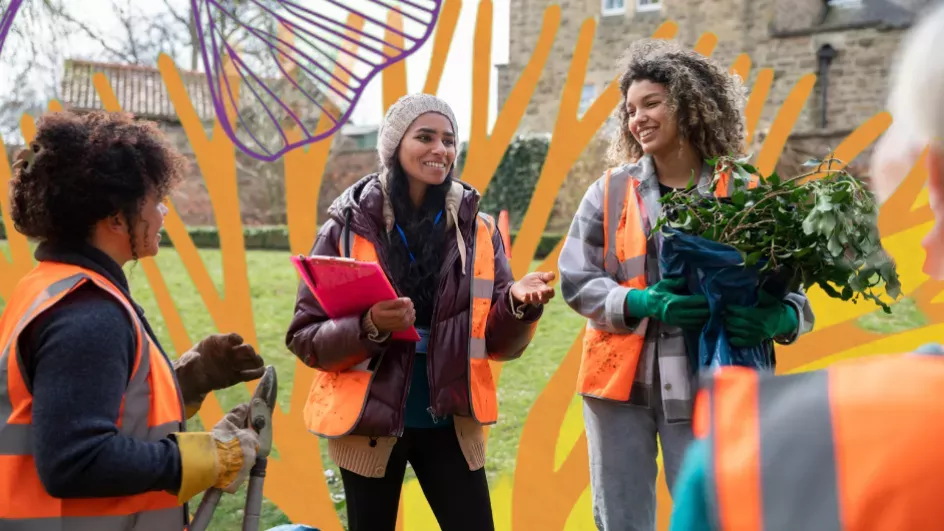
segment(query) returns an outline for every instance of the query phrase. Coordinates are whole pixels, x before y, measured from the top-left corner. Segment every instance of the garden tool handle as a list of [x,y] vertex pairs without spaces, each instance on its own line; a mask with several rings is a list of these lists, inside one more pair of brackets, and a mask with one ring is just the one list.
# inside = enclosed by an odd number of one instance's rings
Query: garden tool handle
[[267,457],[258,457],[255,462],[255,466],[251,469],[249,477],[242,530],[243,531],[258,531],[262,504],[264,479],[266,474]]
[[208,527],[217,506],[221,498],[223,491],[217,488],[210,487],[205,493],[189,527],[189,531],[205,531]]

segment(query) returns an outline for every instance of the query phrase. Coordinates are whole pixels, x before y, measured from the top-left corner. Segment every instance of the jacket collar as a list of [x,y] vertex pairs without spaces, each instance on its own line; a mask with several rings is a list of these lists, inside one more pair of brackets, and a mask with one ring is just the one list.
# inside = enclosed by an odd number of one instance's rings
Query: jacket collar
[[[328,214],[343,227],[349,225],[356,233],[378,237],[389,237],[393,230],[395,221],[392,206],[386,192],[382,174],[374,173],[364,177],[346,189],[329,207]],[[479,193],[467,183],[454,179],[451,187],[446,196],[445,215],[447,222],[447,230],[456,226],[455,234],[463,273],[466,269],[466,239],[471,236],[480,198]]]

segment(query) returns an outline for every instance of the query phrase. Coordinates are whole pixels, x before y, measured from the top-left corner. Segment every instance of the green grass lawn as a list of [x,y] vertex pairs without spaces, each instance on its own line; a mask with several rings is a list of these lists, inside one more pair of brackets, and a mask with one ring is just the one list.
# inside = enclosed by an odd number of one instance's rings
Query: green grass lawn
[[[567,352],[584,321],[568,308],[558,295],[548,306],[533,342],[522,359],[507,364],[502,372],[499,396],[501,406],[499,423],[490,432],[488,448],[489,482],[495,486],[498,478],[513,473],[518,438],[530,407]],[[253,309],[260,352],[268,363],[276,366],[279,376],[279,400],[285,404],[290,396],[295,357],[284,348],[284,334],[292,315],[297,284],[296,274],[288,261],[289,254],[285,252],[251,251],[247,255]],[[157,261],[193,342],[209,334],[217,332],[201,298],[176,253],[170,248],[162,248]],[[874,332],[893,333],[924,325],[927,320],[909,299],[898,303],[890,316],[877,311],[860,319],[860,326]],[[130,265],[126,270],[132,287],[133,296],[144,308],[161,344],[171,351],[171,342],[141,266]],[[225,495],[215,515],[213,529],[240,529],[245,489],[235,495]],[[222,287],[222,264],[218,250],[199,250],[204,262],[218,289]],[[284,515],[273,505],[265,502],[261,530],[288,522]],[[225,409],[249,399],[245,389],[240,387],[217,393]],[[327,480],[333,492],[338,492],[340,481]],[[337,475],[337,471],[322,452],[323,460]],[[6,241],[0,241],[0,250],[6,251]],[[190,426],[201,429],[197,418]],[[191,505],[194,511],[199,501],[195,499]]]

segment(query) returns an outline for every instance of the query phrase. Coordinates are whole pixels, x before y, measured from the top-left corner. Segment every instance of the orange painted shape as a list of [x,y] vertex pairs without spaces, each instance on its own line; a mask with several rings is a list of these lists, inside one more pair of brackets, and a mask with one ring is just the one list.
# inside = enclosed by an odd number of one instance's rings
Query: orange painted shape
[[718,399],[712,401],[713,433],[713,448],[722,449],[714,454],[714,473],[717,491],[719,516],[723,530],[762,530],[762,508],[760,464],[757,458],[749,459],[744,456],[759,456],[758,386],[756,372],[738,367],[726,367],[715,376],[714,392]]
[[[382,97],[384,113],[398,99],[407,94],[406,59],[391,64],[384,69],[382,76]],[[390,56],[396,56],[399,52],[394,47],[405,49],[403,35],[386,28],[384,39],[385,43],[384,52]],[[402,32],[403,28],[403,16],[395,8],[388,11],[387,24],[395,30]]]
[[711,56],[718,42],[718,38],[716,34],[710,32],[706,32],[701,35],[694,46],[694,51],[707,57]]
[[437,94],[446,61],[448,56],[461,9],[461,0],[445,0],[442,4],[437,22],[430,61],[423,92],[429,94]]
[[940,478],[944,471],[944,454],[940,447],[944,428],[932,419],[944,419],[944,403],[932,399],[944,385],[944,358],[921,355],[906,355],[843,363],[829,371],[829,391],[834,433],[841,517],[844,531],[935,529],[941,527]]

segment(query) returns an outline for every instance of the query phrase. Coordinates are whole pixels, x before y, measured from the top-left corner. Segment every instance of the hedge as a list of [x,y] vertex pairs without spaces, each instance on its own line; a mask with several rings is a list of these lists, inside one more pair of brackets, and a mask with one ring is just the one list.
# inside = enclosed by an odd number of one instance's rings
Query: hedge
[[[290,249],[288,231],[287,226],[282,225],[278,226],[261,226],[245,227],[244,232],[244,238],[246,249],[264,250],[277,250],[282,251]],[[208,226],[192,226],[187,228],[196,247],[201,248],[219,248],[219,237],[216,227]],[[559,241],[562,234],[548,232],[544,233],[538,244],[535,255],[535,259],[543,259],[552,251]],[[161,246],[173,246],[171,240],[163,228]],[[518,231],[512,231],[511,237],[513,241]]]
[[[257,250],[273,250],[284,251],[290,249],[287,225],[278,226],[253,226],[244,228],[244,239],[246,249]],[[189,226],[188,231],[196,247],[216,249],[220,246],[217,228],[212,226]],[[535,255],[535,259],[543,259],[552,251],[559,241],[562,235],[560,233],[544,233],[538,244]],[[161,245],[167,247],[173,247],[173,243],[163,227],[161,231],[162,236]],[[0,220],[0,239],[5,239],[4,225]],[[518,231],[512,231],[511,237],[513,241]]]

